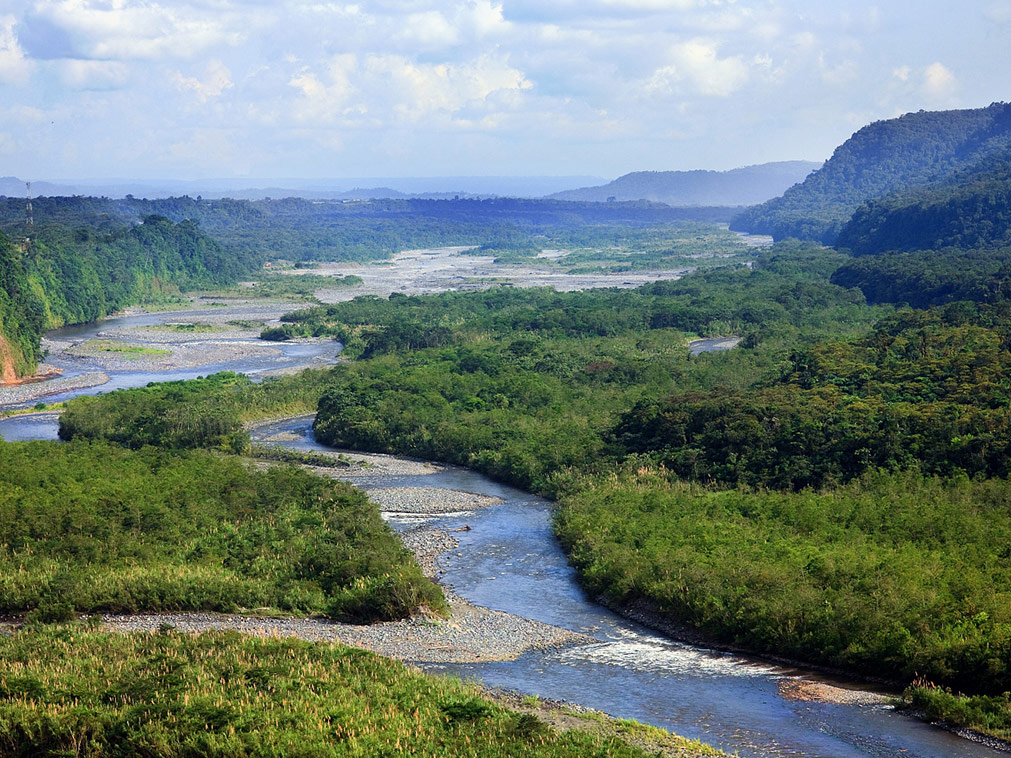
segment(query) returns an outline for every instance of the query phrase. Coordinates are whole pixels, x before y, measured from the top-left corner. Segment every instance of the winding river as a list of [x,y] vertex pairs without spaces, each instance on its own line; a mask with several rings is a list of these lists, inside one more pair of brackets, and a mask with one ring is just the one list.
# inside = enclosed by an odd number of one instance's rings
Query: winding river
[[[437,487],[502,497],[504,504],[469,513],[430,518],[431,523],[453,529],[466,525],[471,529],[454,533],[461,547],[443,557],[444,581],[470,602],[563,627],[595,638],[595,643],[557,650],[529,652],[516,661],[428,666],[487,684],[582,704],[619,716],[640,720],[745,756],[825,758],[998,758],[999,753],[908,717],[883,705],[845,705],[789,699],[780,694],[782,683],[798,679],[826,681],[812,672],[778,667],[762,661],[672,642],[593,603],[584,596],[550,529],[551,502],[494,482],[470,470],[448,467],[431,474],[415,476],[356,477],[362,487]],[[226,368],[254,373],[329,356],[333,343],[290,345],[280,357],[243,360],[176,371],[109,371],[111,383],[46,400],[145,384],[150,381],[202,375]],[[0,435],[7,439],[55,439],[57,421],[54,413],[0,420]],[[292,446],[307,450],[319,447],[312,437],[309,418],[282,421],[263,431],[268,434],[292,430],[298,435]],[[153,315],[75,328],[73,338],[89,338],[111,326],[154,324],[165,315]],[[393,523],[395,528],[419,523],[413,520]]]

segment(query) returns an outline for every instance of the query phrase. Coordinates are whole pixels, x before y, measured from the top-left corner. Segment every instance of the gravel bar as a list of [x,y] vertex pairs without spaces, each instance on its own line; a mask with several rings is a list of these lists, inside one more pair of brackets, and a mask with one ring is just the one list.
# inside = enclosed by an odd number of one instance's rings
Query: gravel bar
[[378,504],[382,511],[403,514],[428,515],[454,513],[469,511],[501,504],[505,501],[495,497],[448,489],[409,487],[394,487],[368,489],[369,499]]
[[109,376],[103,372],[91,372],[73,376],[55,378],[38,382],[33,382],[17,385],[0,385],[0,406],[12,406],[29,403],[50,395],[102,385],[109,381]]
[[332,642],[367,649],[388,657],[418,663],[464,663],[514,660],[530,649],[547,649],[594,642],[590,638],[538,622],[457,601],[451,601],[451,618],[447,620],[428,615],[414,617],[408,620],[367,625],[352,625],[321,619],[276,619],[245,616],[202,613],[151,614],[103,617],[106,627],[119,632],[155,632],[167,624],[179,631],[194,633],[223,629],[267,637],[295,637],[309,641]]

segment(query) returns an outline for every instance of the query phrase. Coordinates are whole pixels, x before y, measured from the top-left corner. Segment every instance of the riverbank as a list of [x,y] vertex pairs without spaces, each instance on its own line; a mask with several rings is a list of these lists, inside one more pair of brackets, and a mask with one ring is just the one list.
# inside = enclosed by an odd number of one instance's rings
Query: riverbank
[[419,664],[466,663],[515,660],[530,650],[558,648],[585,643],[589,638],[516,616],[475,606],[455,597],[448,597],[450,608],[449,620],[432,615],[421,615],[402,621],[355,625],[320,619],[266,618],[253,615],[192,613],[103,616],[103,625],[109,630],[121,632],[155,632],[167,625],[180,632],[199,633],[214,630],[230,630],[261,637],[291,637],[314,642],[335,642],[372,651],[389,658]]
[[100,386],[109,382],[111,377],[103,371],[94,371],[72,376],[62,376],[37,382],[7,385],[0,385],[0,406],[16,406],[37,401],[49,396],[75,390]]
[[[553,649],[595,642],[590,637],[523,617],[474,605],[444,587],[451,612],[447,620],[432,614],[422,614],[406,620],[361,626],[322,619],[264,618],[253,615],[196,613],[107,616],[102,619],[108,629],[125,632],[154,631],[166,624],[182,631],[195,633],[212,630],[226,629],[263,636],[293,636],[304,640],[334,642],[367,649],[388,657],[421,664],[465,663],[514,660],[529,651]],[[500,504],[502,499],[455,490],[399,486],[395,487],[372,487],[366,490],[385,518],[418,519],[464,513]],[[375,454],[348,454],[335,451],[320,451],[343,465],[336,468],[302,464],[303,468],[319,475],[351,481],[405,475],[435,474],[443,469],[438,465]],[[430,579],[436,580],[444,573],[439,558],[460,546],[448,532],[422,524],[400,531],[400,537]],[[274,445],[300,436],[293,433],[263,435],[256,432],[267,423],[248,425],[256,442]],[[257,460],[254,465],[260,467],[273,464]]]

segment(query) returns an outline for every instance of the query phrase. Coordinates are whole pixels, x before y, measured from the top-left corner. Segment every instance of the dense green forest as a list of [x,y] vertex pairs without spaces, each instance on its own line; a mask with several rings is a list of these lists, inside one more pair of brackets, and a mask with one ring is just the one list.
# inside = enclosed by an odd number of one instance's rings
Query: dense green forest
[[360,491],[287,465],[260,471],[249,468],[238,457],[147,448],[135,452],[107,442],[82,441],[63,445],[52,442],[3,443],[0,452],[0,614],[27,614],[27,619],[62,620],[86,612],[265,609],[304,614],[314,613],[357,622],[404,618],[423,605],[438,610],[446,608],[440,590],[423,576],[418,565]]
[[927,311],[902,311],[879,322],[864,338],[822,343],[795,351],[777,382],[736,392],[681,393],[656,401],[643,402],[621,417],[610,439],[626,454],[646,454],[683,478],[798,490],[847,481],[869,470],[918,468],[927,473],[1005,478],[1010,472],[1011,432],[1007,410],[1011,397],[1011,302],[979,308],[965,302]]
[[[986,108],[952,111],[910,113],[896,119],[876,122],[861,129],[835,150],[823,167],[779,197],[748,209],[732,222],[732,228],[753,233],[770,234],[777,239],[792,237],[833,244],[850,217],[863,203],[893,193],[932,183],[973,167],[996,154],[1006,154],[1011,147],[1011,104],[995,103]],[[929,239],[929,247],[937,243]]]
[[[845,256],[788,245],[771,250],[750,270],[715,271],[628,291],[565,294],[499,291],[469,295],[367,300],[293,314],[289,322],[333,329],[359,351],[359,361],[334,370],[334,386],[320,400],[316,437],[336,445],[413,454],[466,464],[509,482],[564,499],[557,526],[589,590],[620,604],[643,599],[677,622],[690,624],[721,640],[911,681],[915,673],[978,693],[1001,693],[1011,682],[1011,641],[1006,634],[1006,564],[1008,431],[1005,411],[1009,395],[1007,305],[956,304],[929,311],[883,311],[865,307],[859,293],[825,282]],[[735,352],[689,358],[680,331],[713,331],[716,326],[750,335]]]
[[858,208],[839,234],[835,246],[849,249],[856,255],[944,248],[975,249],[1008,246],[1011,242],[1011,151],[1003,150],[968,171],[962,172],[942,182],[872,200]]
[[839,286],[859,288],[869,303],[903,303],[919,308],[961,301],[995,303],[1011,298],[1011,247],[974,249],[948,248],[937,250],[921,250],[904,253],[885,253],[854,258],[840,266],[830,280]]
[[247,273],[254,264],[252,259],[226,251],[221,245],[205,235],[191,221],[174,222],[162,216],[150,215],[137,224],[101,230],[91,227],[75,227],[54,223],[41,224],[29,241],[16,244],[0,231],[0,274],[3,278],[3,291],[0,295],[0,331],[10,349],[10,362],[18,376],[32,372],[40,358],[40,340],[43,330],[67,324],[92,321],[126,305],[184,288],[211,287],[234,283],[239,275]]

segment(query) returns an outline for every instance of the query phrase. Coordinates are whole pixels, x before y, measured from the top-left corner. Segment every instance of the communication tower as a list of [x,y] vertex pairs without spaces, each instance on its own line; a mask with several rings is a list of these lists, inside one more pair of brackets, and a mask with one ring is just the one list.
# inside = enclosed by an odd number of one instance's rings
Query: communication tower
[[34,231],[34,224],[32,200],[31,183],[29,180],[26,184],[26,234],[29,240]]

